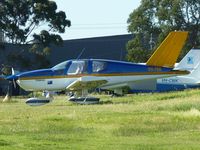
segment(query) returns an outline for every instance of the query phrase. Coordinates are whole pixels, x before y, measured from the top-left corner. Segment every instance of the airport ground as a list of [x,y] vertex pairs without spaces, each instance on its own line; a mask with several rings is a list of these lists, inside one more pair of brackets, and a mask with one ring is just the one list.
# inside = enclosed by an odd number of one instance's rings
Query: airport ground
[[152,94],[142,94],[128,95],[124,97],[113,98],[104,95],[100,95],[101,99],[101,104],[95,105],[79,105],[68,102],[64,96],[56,96],[53,103],[38,107],[31,107],[26,105],[23,98],[13,98],[13,102],[9,103],[0,103],[0,149],[5,150],[53,150],[58,149],[89,150],[104,149],[127,150],[131,149],[136,150],[162,150],[169,149],[173,150],[178,149],[183,150],[196,149],[200,149],[199,138],[200,140],[200,90],[187,90],[179,92]]

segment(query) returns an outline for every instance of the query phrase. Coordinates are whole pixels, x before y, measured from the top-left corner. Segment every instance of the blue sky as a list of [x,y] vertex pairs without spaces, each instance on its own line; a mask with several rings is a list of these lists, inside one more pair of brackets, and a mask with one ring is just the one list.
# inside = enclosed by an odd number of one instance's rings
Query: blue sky
[[65,33],[61,35],[63,39],[75,39],[91,37],[114,35],[127,34],[127,23],[126,23],[130,13],[136,8],[140,5],[140,0],[82,0],[84,1],[78,0],[53,0],[57,3],[58,9],[58,10],[62,10],[66,12],[67,18],[71,20],[72,26],[69,28],[67,28]]

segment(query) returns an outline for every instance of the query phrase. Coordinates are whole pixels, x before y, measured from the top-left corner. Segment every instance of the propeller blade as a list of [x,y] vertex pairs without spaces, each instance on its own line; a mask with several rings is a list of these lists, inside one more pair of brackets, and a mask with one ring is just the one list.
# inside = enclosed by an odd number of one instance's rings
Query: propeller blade
[[13,78],[13,83],[15,89],[16,87],[16,83],[14,79]]
[[[13,67],[12,66],[11,71],[12,75],[15,75],[15,72]],[[15,79],[12,80],[14,87],[15,88],[16,88],[16,84]]]
[[12,67],[11,71],[12,69],[12,75],[16,74],[15,73],[14,69]]

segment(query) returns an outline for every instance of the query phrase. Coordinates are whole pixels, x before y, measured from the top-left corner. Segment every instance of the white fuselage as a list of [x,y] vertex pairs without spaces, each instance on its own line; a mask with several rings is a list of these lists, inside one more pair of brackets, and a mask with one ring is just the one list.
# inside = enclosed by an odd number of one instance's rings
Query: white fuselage
[[89,76],[75,77],[65,76],[61,78],[57,78],[39,79],[28,79],[22,80],[24,79],[18,79],[17,82],[21,88],[25,89],[27,91],[41,91],[45,90],[54,91],[59,91],[64,90],[72,83],[77,80],[85,81],[102,80],[106,80],[107,82],[107,83],[100,86],[101,88],[108,89],[112,89],[116,87],[123,86],[125,86],[132,82],[145,80],[152,79],[163,78],[168,77],[173,75],[171,74],[160,74],[158,75],[139,75],[121,76],[93,76],[87,75]]

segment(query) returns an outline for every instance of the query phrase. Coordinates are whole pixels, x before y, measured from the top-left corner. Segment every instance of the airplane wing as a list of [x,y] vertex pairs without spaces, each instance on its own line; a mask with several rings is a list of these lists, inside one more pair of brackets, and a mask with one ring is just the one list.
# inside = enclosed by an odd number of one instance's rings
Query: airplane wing
[[97,87],[106,83],[108,82],[105,80],[99,80],[87,81],[77,80],[73,82],[65,88],[68,90],[71,90],[76,91],[84,89],[92,89],[97,88]]

